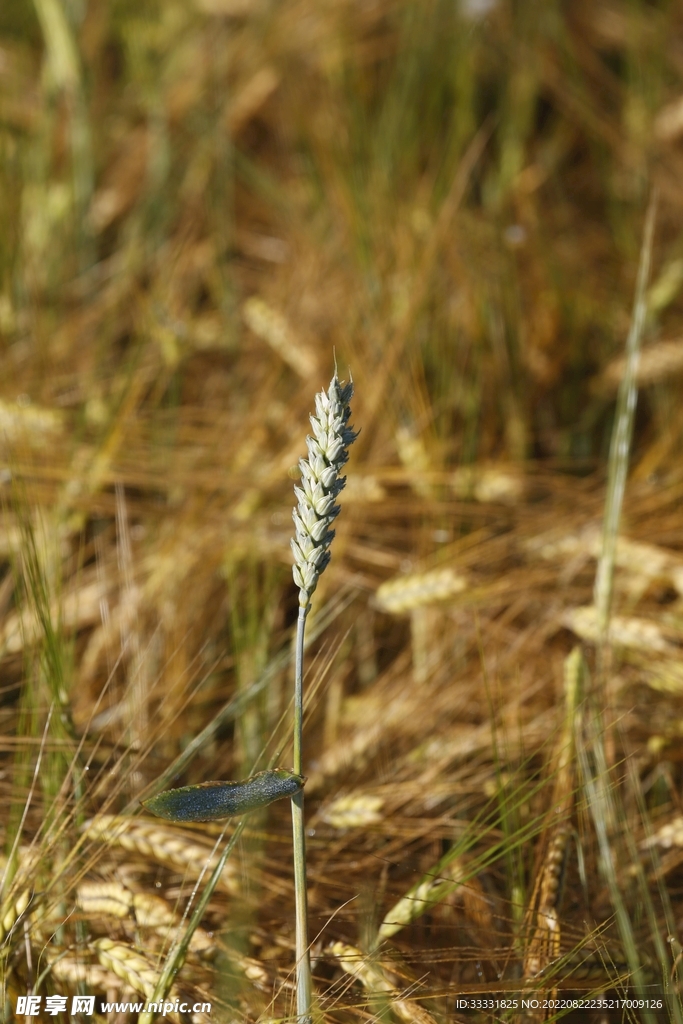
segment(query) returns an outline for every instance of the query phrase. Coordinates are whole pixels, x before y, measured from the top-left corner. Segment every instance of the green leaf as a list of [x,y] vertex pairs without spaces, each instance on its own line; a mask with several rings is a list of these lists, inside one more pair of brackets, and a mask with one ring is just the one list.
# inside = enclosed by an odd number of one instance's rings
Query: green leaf
[[213,781],[164,791],[142,802],[145,809],[158,816],[175,822],[188,822],[205,821],[239,816],[283,798],[293,796],[303,788],[306,779],[286,769],[280,768],[261,772],[243,781]]

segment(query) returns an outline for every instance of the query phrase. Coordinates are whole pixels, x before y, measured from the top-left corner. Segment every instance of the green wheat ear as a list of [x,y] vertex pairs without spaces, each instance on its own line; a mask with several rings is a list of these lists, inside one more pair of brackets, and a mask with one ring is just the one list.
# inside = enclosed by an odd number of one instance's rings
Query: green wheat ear
[[[329,547],[336,533],[330,527],[341,510],[335,502],[347,482],[338,474],[348,459],[348,447],[358,436],[348,425],[351,412],[349,403],[353,393],[353,383],[340,382],[335,372],[328,389],[315,396],[316,414],[310,418],[314,436],[307,436],[308,458],[300,460],[301,486],[294,489],[299,503],[293,511],[296,535],[291,543],[294,556],[293,577],[299,591],[299,611],[295,649],[295,670],[293,767],[295,775],[302,776],[303,666],[305,622],[319,578],[330,561]],[[308,939],[303,789],[292,797],[294,878],[295,890],[297,978],[297,1011],[299,1024],[311,1024],[312,985]]]
[[351,413],[349,403],[354,391],[353,382],[346,384],[339,381],[335,372],[327,392],[323,391],[316,395],[316,415],[309,417],[315,437],[307,436],[308,459],[300,459],[301,487],[294,488],[299,504],[293,511],[296,535],[291,544],[295,563],[293,569],[294,581],[300,590],[299,603],[301,608],[308,608],[320,576],[329,563],[331,556],[328,550],[336,532],[329,528],[341,509],[335,502],[347,481],[338,474],[348,459],[348,447],[359,435],[347,426]]

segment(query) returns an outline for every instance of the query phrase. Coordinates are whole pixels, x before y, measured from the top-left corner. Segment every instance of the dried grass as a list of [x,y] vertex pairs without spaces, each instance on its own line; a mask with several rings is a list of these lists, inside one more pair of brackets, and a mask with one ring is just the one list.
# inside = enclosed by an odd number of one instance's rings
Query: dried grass
[[[0,14],[0,485],[6,509],[0,527],[0,791],[5,801],[2,906],[3,982],[10,1006],[47,968],[39,992],[148,993],[179,935],[201,871],[216,866],[214,826],[164,827],[138,816],[140,799],[159,787],[245,776],[287,750],[288,656],[297,597],[291,584],[289,505],[311,394],[337,364],[354,369],[358,438],[332,563],[321,580],[309,651],[305,737],[312,957],[321,1020],[338,1024],[386,1015],[408,1020],[451,1019],[454,996],[468,991],[597,992],[667,991],[669,1019],[682,1024],[680,1003],[681,737],[683,595],[680,212],[682,204],[680,10],[676,5],[576,3],[539,15],[532,4],[411,2],[265,5],[245,0],[76,5],[7,3]],[[179,982],[229,1022],[292,1017],[293,902],[287,808],[275,806],[245,830],[196,931]],[[592,594],[605,504],[605,465],[637,267],[645,197],[653,183],[661,195],[637,380],[641,386],[629,478],[614,556],[613,615],[603,637]],[[585,732],[567,761],[564,661],[578,637],[587,663]],[[610,738],[603,772],[596,760],[604,712]],[[591,793],[606,814],[604,831],[591,815]],[[601,674],[612,706],[601,706]]]

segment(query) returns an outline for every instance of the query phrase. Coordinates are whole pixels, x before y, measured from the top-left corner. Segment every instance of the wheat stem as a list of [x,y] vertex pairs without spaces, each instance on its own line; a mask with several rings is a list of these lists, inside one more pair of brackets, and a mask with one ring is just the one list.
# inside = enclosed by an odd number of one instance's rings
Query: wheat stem
[[[309,1024],[312,995],[312,984],[308,938],[307,888],[306,865],[304,811],[304,793],[303,789],[292,798],[293,853],[294,871],[296,940],[297,986],[297,1012],[303,1024]],[[295,679],[293,757],[293,769],[297,774],[302,775],[303,688],[303,665],[305,622],[310,605],[299,609],[295,647]]]
[[[331,525],[341,508],[335,503],[345,484],[345,479],[338,474],[348,458],[347,448],[358,436],[348,426],[353,385],[340,383],[335,372],[327,392],[323,391],[315,396],[316,415],[310,418],[314,436],[307,437],[308,458],[300,461],[301,487],[295,487],[298,504],[293,513],[295,536],[291,543],[294,556],[293,576],[299,591],[299,612],[295,645],[295,678],[293,752],[294,772],[302,776],[303,686],[303,661],[306,618],[311,605],[311,598],[320,577],[330,560],[329,548],[335,535]],[[292,796],[293,850],[295,899],[297,982],[297,1015],[301,1024],[311,1024],[312,984],[308,938],[307,889],[303,790]]]

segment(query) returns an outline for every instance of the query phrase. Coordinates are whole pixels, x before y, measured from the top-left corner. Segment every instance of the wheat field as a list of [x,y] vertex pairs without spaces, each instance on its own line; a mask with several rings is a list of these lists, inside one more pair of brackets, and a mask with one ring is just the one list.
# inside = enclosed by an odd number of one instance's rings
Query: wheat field
[[[303,739],[310,951],[316,1024],[523,1024],[549,1021],[683,1023],[683,233],[683,7],[674,0],[4,0],[0,8],[0,790],[0,1013],[4,1021],[39,1019],[247,1024],[296,1020],[294,888],[288,799],[237,820],[186,825],[153,818],[140,803],[167,788],[245,778],[274,764],[291,768],[297,590],[292,579],[292,510],[314,397],[335,372],[354,381],[352,445],[331,561],[316,590],[306,632]],[[160,1009],[154,1011],[165,966],[180,948]]]

